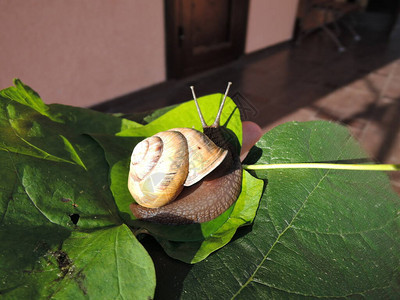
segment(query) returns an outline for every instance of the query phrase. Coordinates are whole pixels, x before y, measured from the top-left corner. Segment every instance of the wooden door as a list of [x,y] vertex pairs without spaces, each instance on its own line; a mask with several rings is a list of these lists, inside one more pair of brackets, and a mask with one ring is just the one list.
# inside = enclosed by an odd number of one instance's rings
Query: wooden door
[[177,78],[192,74],[224,64],[237,58],[243,53],[244,49],[247,22],[248,4],[248,0],[166,0],[167,51],[167,62],[168,78]]

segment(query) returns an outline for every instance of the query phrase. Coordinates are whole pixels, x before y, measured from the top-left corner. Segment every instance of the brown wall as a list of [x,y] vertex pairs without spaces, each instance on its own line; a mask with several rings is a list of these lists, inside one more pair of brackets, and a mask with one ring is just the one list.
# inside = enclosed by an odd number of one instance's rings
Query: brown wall
[[[166,80],[166,69],[164,21],[164,0],[142,0],[0,0],[0,89],[10,86],[13,78],[17,77],[38,91],[46,103],[59,103],[87,107]],[[250,5],[246,49],[246,53],[258,50],[291,38],[298,0],[251,0]]]
[[10,86],[15,76],[39,92],[45,102],[50,103],[56,102],[78,106],[89,106],[165,80],[164,1],[122,0],[57,0],[0,0],[0,89]]

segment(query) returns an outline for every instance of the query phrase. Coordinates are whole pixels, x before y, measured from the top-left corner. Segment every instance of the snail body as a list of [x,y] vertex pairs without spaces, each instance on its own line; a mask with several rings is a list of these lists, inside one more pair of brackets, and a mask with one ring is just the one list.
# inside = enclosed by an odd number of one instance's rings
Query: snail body
[[233,147],[226,139],[219,124],[220,116],[229,87],[229,85],[213,126],[207,126],[203,118],[193,91],[193,94],[199,115],[203,125],[203,133],[189,128],[177,128],[162,132],[144,140],[136,146],[132,153],[128,187],[133,197],[137,203],[131,203],[130,208],[136,218],[157,223],[178,225],[179,224],[202,223],[213,219],[222,213],[234,203],[240,194],[242,177],[242,169],[239,156]]

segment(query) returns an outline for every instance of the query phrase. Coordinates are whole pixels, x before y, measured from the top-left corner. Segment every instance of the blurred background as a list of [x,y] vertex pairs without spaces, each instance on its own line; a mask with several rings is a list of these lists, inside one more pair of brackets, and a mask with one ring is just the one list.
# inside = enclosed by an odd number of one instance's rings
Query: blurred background
[[[233,82],[230,95],[241,109],[242,119],[256,122],[266,131],[286,121],[331,120],[345,124],[377,162],[400,163],[400,20],[400,0],[157,0],[151,1],[129,0],[106,1],[0,0],[0,90],[12,85],[12,79],[16,77],[35,89],[46,103],[58,103],[91,108],[106,112],[138,113],[182,102],[192,98],[189,86],[194,85],[198,96],[224,91],[228,80]],[[391,174],[393,186],[400,193],[400,174]]]

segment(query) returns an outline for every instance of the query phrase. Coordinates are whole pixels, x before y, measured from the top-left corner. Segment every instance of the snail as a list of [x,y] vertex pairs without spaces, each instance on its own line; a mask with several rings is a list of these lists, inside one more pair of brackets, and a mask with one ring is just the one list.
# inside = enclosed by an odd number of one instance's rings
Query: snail
[[214,123],[210,127],[206,124],[197,101],[193,87],[191,89],[201,123],[203,128],[203,132],[188,128],[176,128],[156,134],[138,143],[132,153],[128,183],[128,187],[133,197],[137,203],[131,203],[130,208],[134,216],[139,219],[157,223],[174,225],[196,223],[201,223],[212,220],[221,214],[236,201],[241,191],[242,171],[239,155],[234,148],[223,135],[223,128],[219,124],[222,111],[231,83],[229,82]]

